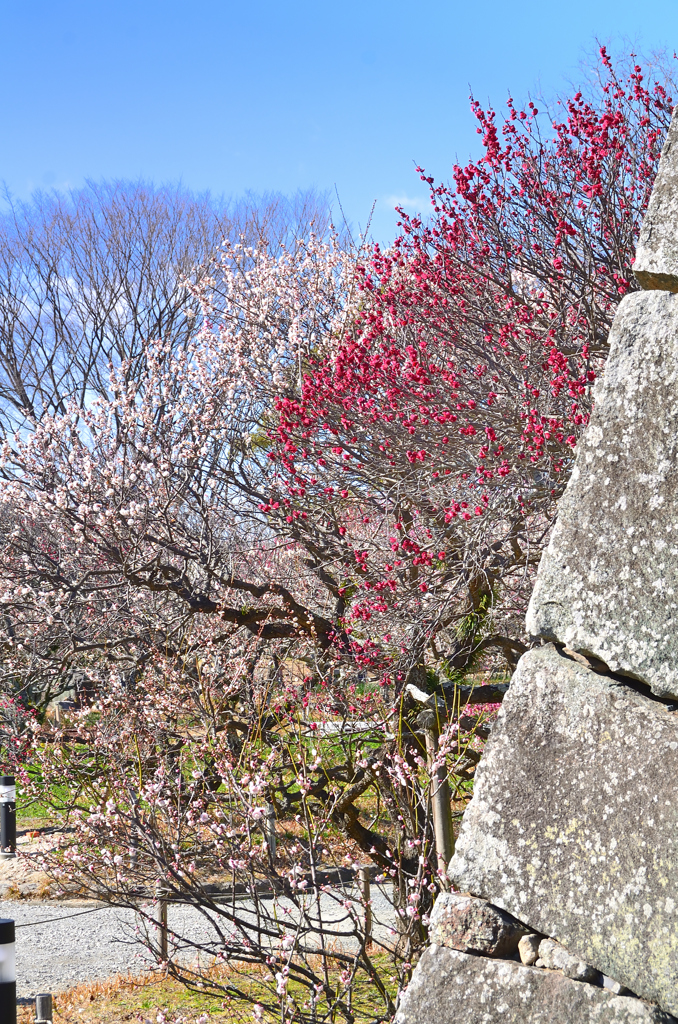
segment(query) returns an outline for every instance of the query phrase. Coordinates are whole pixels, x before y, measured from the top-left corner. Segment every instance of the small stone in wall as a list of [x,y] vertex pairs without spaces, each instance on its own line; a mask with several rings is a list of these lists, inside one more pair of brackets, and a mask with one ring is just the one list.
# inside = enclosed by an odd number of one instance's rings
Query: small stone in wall
[[567,977],[573,980],[592,983],[600,982],[602,976],[597,970],[569,952],[565,947],[551,939],[546,938],[541,940],[538,947],[538,958],[535,966],[555,970],[560,970]]
[[627,996],[631,994],[629,989],[613,979],[603,975],[602,980],[603,987],[615,995]]
[[533,966],[539,958],[539,945],[542,940],[541,936],[534,934],[530,934],[522,937],[518,944],[518,950],[521,961],[525,966]]
[[479,898],[457,893],[441,893],[436,900],[431,917],[429,935],[432,943],[470,953],[474,953],[496,958],[510,957],[518,951],[519,941],[530,930],[506,912]]

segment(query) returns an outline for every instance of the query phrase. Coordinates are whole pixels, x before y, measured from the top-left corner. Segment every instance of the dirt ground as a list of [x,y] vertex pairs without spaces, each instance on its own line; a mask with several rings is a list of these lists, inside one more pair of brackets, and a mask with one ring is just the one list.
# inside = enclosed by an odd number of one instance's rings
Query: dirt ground
[[[58,837],[58,831],[51,827],[46,827],[44,822],[34,824],[30,822],[20,824],[17,830],[17,858],[0,858],[0,899],[28,899],[43,900],[57,897],[56,888],[33,859],[55,847]],[[31,855],[30,861],[26,855]]]

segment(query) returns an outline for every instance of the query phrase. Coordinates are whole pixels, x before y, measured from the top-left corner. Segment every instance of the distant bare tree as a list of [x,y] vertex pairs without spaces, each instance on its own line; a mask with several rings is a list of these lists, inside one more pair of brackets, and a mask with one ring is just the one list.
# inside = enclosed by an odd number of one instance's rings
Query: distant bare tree
[[91,183],[67,193],[36,193],[29,203],[17,203],[7,197],[7,210],[0,218],[0,426],[14,429],[25,417],[37,422],[45,412],[61,412],[70,399],[82,405],[95,394],[107,394],[109,367],[128,363],[130,380],[143,377],[144,343],[152,339],[170,340],[173,351],[182,348],[194,332],[198,307],[186,283],[202,280],[211,256],[224,240],[278,248],[312,232],[324,237],[330,225],[330,207],[326,196],[310,189],[288,198],[274,192],[259,196],[249,193],[236,203],[172,186],[155,187],[143,182]]

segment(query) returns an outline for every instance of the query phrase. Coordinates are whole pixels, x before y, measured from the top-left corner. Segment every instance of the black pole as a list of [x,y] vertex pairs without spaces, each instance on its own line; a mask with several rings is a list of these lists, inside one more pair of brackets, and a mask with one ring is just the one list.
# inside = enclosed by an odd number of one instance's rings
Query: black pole
[[16,793],[15,776],[0,776],[0,856],[6,858],[16,856]]
[[15,938],[15,922],[11,919],[0,919],[0,1024],[16,1024],[17,1020],[16,1009]]

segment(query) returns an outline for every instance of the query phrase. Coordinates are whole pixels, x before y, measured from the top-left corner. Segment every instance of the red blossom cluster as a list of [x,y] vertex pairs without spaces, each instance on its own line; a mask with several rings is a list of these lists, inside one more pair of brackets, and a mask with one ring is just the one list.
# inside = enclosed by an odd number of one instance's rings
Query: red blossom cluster
[[349,582],[340,593],[353,596],[346,621],[374,622],[373,637],[380,646],[399,622],[400,648],[417,659],[442,635],[438,645],[456,667],[464,668],[483,644],[497,646],[512,658],[521,648],[518,622],[555,508],[571,467],[573,449],[590,413],[593,385],[604,364],[609,329],[620,297],[636,286],[632,273],[634,250],[673,105],[665,83],[646,79],[639,64],[616,68],[602,47],[595,84],[541,113],[532,101],[521,111],[510,98],[503,118],[472,101],[484,150],[481,159],[454,168],[453,185],[439,184],[419,170],[431,193],[431,215],[410,217],[400,210],[402,232],[388,251],[377,246],[356,264],[358,299],[338,344],[322,358],[309,357],[301,387],[279,398],[272,456],[285,480],[264,508],[275,517],[281,502],[295,538],[319,547],[318,524],[324,517],[335,536],[335,556]]

